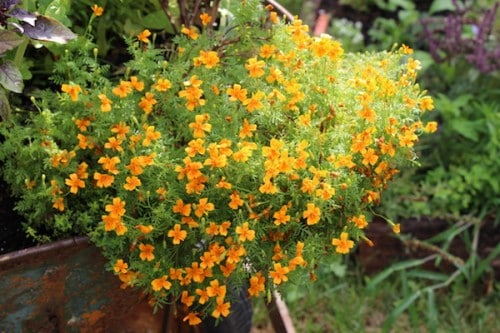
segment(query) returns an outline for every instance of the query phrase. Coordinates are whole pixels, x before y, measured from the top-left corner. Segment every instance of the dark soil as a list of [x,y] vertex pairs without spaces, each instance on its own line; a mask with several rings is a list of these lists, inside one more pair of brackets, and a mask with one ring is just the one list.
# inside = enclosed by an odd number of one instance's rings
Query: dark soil
[[14,210],[14,201],[11,196],[8,188],[4,181],[0,181],[0,255],[6,253],[36,245],[32,239],[28,238],[23,230],[22,221],[24,220]]

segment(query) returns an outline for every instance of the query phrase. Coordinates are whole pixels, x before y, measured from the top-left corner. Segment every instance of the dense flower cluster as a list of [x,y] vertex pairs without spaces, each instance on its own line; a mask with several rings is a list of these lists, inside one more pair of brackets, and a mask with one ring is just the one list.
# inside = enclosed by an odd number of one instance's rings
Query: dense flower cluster
[[[197,325],[205,314],[220,318],[229,315],[232,300],[228,288],[245,285],[249,296],[258,297],[290,280],[295,281],[306,271],[313,279],[316,265],[324,256],[349,253],[358,241],[368,241],[362,232],[369,222],[369,208],[379,202],[381,193],[398,171],[399,164],[416,159],[412,148],[421,133],[435,131],[435,123],[422,124],[418,115],[433,108],[432,100],[414,84],[419,63],[410,56],[412,50],[405,46],[393,51],[370,54],[344,54],[341,44],[329,36],[311,37],[300,19],[285,25],[272,12],[264,26],[238,21],[238,12],[233,25],[219,31],[185,26],[177,40],[177,53],[166,61],[159,58],[149,39],[150,32],[141,32],[132,44],[134,56],[125,74],[118,82],[106,80],[91,84],[75,77],[60,89],[32,121],[29,146],[38,165],[27,167],[18,159],[15,167],[24,177],[20,208],[32,220],[45,221],[46,227],[89,230],[93,240],[110,260],[110,268],[126,286],[146,288],[155,304],[176,300],[189,309],[185,320]],[[213,20],[203,13],[203,23]],[[154,59],[156,66],[148,66],[150,58]]]

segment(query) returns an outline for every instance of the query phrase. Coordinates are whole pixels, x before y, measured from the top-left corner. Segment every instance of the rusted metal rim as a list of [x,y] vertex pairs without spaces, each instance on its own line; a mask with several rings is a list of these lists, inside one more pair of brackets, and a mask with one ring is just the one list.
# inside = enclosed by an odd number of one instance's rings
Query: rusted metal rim
[[293,20],[294,22],[294,15],[291,13],[283,6],[276,1],[274,0],[265,0],[264,3],[267,4],[272,5],[278,12],[286,17],[288,21],[292,22]]
[[7,266],[17,262],[20,262],[26,259],[30,258],[34,255],[39,255],[54,252],[60,252],[67,249],[72,248],[84,247],[90,245],[89,238],[85,236],[78,237],[74,237],[69,239],[61,240],[50,243],[32,247],[12,252],[6,254],[0,255],[0,269],[3,266]]

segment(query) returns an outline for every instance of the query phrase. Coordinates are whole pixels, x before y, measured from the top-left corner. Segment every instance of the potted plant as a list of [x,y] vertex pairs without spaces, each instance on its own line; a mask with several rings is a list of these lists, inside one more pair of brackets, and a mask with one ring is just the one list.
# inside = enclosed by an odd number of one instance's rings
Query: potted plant
[[364,234],[372,206],[379,203],[380,195],[403,163],[416,163],[413,147],[420,133],[434,131],[436,123],[422,124],[419,114],[432,108],[432,100],[415,82],[419,64],[405,45],[381,53],[345,54],[339,42],[329,36],[312,37],[298,18],[288,25],[270,6],[264,7],[259,1],[249,0],[236,4],[214,30],[215,13],[203,12],[196,18],[200,26],[184,26],[168,51],[155,46],[154,37],[147,29],[126,40],[131,57],[123,74],[114,77],[97,57],[98,49],[85,37],[70,43],[54,70],[53,81],[60,85],[60,91],[46,91],[32,101],[37,112],[14,112],[12,121],[2,123],[2,174],[18,198],[17,209],[26,217],[26,230],[41,242],[69,234],[86,234],[107,260],[106,267],[124,286],[144,291],[155,310],[173,302],[185,310],[182,321],[198,326],[206,316],[222,321],[236,305],[238,290],[244,288],[247,297],[268,297],[287,282],[302,283],[306,274],[314,281],[316,267],[325,256],[348,254],[358,242],[370,242]]

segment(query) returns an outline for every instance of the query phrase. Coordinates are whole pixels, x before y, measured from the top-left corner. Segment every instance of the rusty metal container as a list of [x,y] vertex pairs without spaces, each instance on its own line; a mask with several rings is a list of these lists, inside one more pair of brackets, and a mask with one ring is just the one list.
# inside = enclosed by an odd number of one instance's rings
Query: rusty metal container
[[0,332],[35,332],[40,333],[51,332],[131,332],[167,332],[165,311],[160,311],[154,314],[146,299],[140,292],[129,289],[124,290],[120,288],[120,281],[112,274],[104,269],[105,260],[97,248],[91,245],[84,236],[56,242],[10,253],[0,256]]

